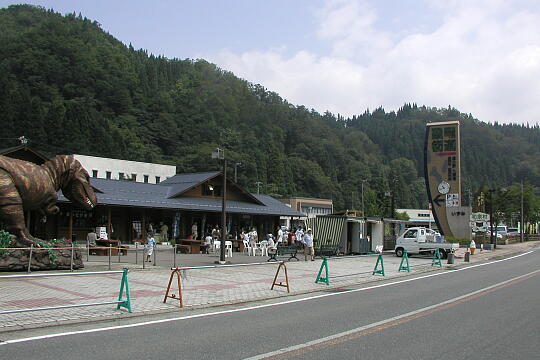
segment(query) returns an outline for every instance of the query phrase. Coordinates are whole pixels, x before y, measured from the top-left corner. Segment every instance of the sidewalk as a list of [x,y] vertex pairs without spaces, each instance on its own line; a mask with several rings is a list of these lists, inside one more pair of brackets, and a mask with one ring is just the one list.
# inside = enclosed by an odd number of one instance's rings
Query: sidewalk
[[[270,288],[279,263],[273,265],[187,270],[183,285],[184,310],[178,308],[178,300],[170,299],[163,303],[164,296],[171,271],[168,267],[149,266],[143,271],[140,265],[112,264],[118,269],[128,265],[133,313],[116,309],[116,305],[102,305],[90,307],[51,310],[12,314],[0,314],[0,332],[70,323],[93,321],[167,312],[184,312],[189,309],[215,306],[274,298],[288,295],[285,287]],[[121,274],[110,274],[80,277],[49,277],[6,280],[0,278],[0,311],[25,308],[114,301],[118,298]],[[397,271],[401,260],[392,254],[384,254],[385,275],[371,275],[378,256],[329,258],[330,285],[314,282],[322,262],[319,258],[313,262],[296,261],[286,262],[289,277],[290,295],[321,291],[440,270],[440,266],[431,266],[432,260],[430,256],[414,256],[410,258],[411,272]],[[498,246],[497,250],[480,252],[471,257],[471,264],[527,251],[533,247],[538,246],[540,242],[528,242],[518,244]],[[265,262],[266,257],[251,257],[234,254],[233,263],[248,262]],[[109,266],[98,262],[88,262],[84,271],[103,271]],[[465,264],[463,260],[464,249],[460,249],[454,265],[446,265],[446,260],[442,261],[444,270]],[[212,263],[214,258],[207,255],[195,255],[206,257],[204,261]],[[280,273],[278,280],[282,280],[284,274]]]

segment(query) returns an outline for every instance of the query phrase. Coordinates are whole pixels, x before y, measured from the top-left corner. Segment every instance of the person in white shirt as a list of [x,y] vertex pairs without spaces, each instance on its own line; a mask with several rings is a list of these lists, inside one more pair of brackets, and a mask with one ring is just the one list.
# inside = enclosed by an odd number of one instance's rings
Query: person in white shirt
[[256,243],[258,240],[258,235],[256,230],[254,228],[249,234],[250,242]]
[[204,239],[204,244],[205,250],[204,250],[207,255],[209,252],[209,250],[212,246],[212,237],[209,233]]
[[299,228],[296,232],[295,234],[296,240],[297,241],[302,242],[303,244],[303,240],[304,232],[300,226]]
[[281,226],[278,227],[277,238],[277,242],[278,244],[282,242],[283,242],[283,231],[281,227]]
[[311,261],[314,261],[315,253],[314,255],[314,250],[313,237],[311,228],[308,228],[306,233],[303,235],[302,242],[304,243],[304,247],[305,261],[308,261],[308,255],[311,259]]
[[274,250],[278,247],[277,246],[274,240],[273,236],[272,236],[270,237],[269,237],[267,241],[268,241],[268,249],[270,249]]

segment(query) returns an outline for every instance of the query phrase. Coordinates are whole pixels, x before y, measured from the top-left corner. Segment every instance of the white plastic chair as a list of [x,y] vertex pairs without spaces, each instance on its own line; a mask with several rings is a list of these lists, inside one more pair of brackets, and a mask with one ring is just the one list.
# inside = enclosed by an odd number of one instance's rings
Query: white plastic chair
[[248,255],[252,256],[256,256],[257,248],[258,247],[256,243],[254,242],[249,242]]
[[225,241],[225,256],[231,257],[233,256],[232,253],[233,252],[232,247],[232,241]]
[[220,245],[221,243],[219,239],[215,239],[217,240],[214,240],[213,245],[213,252],[217,252],[220,248]]
[[268,256],[268,241],[264,240],[259,243],[259,247],[258,249],[260,252],[262,257],[263,256]]
[[251,252],[251,247],[249,243],[249,241],[245,240],[243,240],[243,244],[244,248],[243,247],[243,252],[246,252],[249,256]]

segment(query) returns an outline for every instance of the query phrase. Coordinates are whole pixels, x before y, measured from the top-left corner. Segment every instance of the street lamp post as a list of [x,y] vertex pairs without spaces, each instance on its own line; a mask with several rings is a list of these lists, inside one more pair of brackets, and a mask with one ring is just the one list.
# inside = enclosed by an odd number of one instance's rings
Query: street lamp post
[[235,162],[234,167],[234,175],[235,183],[239,182],[237,180],[237,166],[241,166],[243,164],[240,162]]
[[212,158],[216,158],[222,160],[223,160],[223,174],[222,197],[222,224],[221,235],[220,254],[220,258],[219,263],[224,265],[225,261],[225,243],[227,234],[226,221],[226,160],[224,154],[224,150],[218,148],[216,151],[212,153]]
[[521,200],[520,219],[520,242],[523,242],[524,240],[524,193],[523,180],[521,180]]
[[495,189],[489,189],[490,197],[490,242],[493,246],[494,250],[496,247],[496,237],[494,237],[493,228],[493,220],[494,222],[493,213],[493,192],[495,192]]
[[391,218],[395,218],[395,199],[396,185],[398,181],[398,179],[397,178],[393,178],[393,187],[391,195],[391,208],[392,213],[391,214]]
[[257,185],[257,194],[260,194],[260,185],[262,185],[262,182],[257,181],[255,184]]
[[368,182],[368,180],[366,179],[362,179],[361,182],[361,192],[362,210],[362,216],[366,217],[365,216],[365,212],[364,195],[364,183]]

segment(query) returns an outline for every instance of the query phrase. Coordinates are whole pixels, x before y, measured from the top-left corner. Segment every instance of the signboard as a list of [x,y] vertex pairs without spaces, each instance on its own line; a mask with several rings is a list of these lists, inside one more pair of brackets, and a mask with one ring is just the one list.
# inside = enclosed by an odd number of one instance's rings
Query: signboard
[[[429,200],[432,205],[432,209],[435,220],[439,229],[444,236],[455,236],[456,228],[461,221],[462,216],[459,216],[460,220],[456,223],[455,219],[449,222],[449,216],[455,217],[457,213],[455,209],[461,207],[460,139],[460,132],[459,121],[449,121],[451,122],[429,123],[426,125],[426,129],[424,149],[424,169],[426,186]],[[469,221],[468,216],[465,220]]]
[[476,213],[472,213],[470,217],[470,221],[473,222],[489,222],[490,220],[490,215],[485,213],[479,212]]

